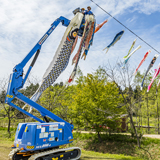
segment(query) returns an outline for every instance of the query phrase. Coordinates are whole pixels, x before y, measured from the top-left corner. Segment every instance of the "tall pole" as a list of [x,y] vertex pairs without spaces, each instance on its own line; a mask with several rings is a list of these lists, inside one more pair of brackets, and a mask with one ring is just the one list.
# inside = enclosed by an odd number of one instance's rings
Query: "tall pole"
[[158,101],[158,97],[156,93],[157,106],[157,113],[158,123],[158,127],[157,125],[158,129],[158,134],[160,134],[159,127],[159,112]]

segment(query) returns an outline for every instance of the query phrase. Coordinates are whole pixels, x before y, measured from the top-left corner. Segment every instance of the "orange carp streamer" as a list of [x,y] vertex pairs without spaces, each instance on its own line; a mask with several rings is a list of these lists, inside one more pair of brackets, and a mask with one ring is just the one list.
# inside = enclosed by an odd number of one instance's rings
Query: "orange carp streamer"
[[104,24],[108,22],[107,18],[105,21],[100,24],[99,23],[95,29],[94,33],[96,33]]

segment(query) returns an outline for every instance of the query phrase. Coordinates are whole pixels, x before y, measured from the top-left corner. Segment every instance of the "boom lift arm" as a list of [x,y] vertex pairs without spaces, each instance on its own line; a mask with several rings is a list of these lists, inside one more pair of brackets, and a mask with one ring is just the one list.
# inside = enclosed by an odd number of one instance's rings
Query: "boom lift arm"
[[[64,70],[69,60],[72,48],[74,44],[77,33],[82,23],[82,20],[84,16],[81,12],[80,7],[73,12],[75,16],[71,21],[61,16],[51,24],[51,26],[38,42],[22,61],[17,65],[13,68],[13,72],[10,76],[6,97],[5,102],[6,103],[39,122],[33,122],[19,123],[16,132],[14,143],[12,147],[13,150],[9,153],[9,160],[21,160],[19,159],[26,160],[49,160],[53,159],[66,160],[70,159],[73,160],[79,159],[81,155],[81,149],[77,147],[63,148],[62,150],[59,146],[68,144],[73,142],[73,136],[72,132],[73,128],[73,125],[67,122],[46,109],[38,104],[33,100],[28,98],[18,91],[24,86],[24,85],[30,72],[36,61],[40,52],[42,44],[43,44],[60,22],[62,22],[62,25],[67,27],[61,42],[55,54],[57,66]],[[43,120],[35,116],[21,108],[15,105],[12,101],[15,98],[29,105],[39,111],[42,116],[45,119]],[[23,69],[32,57],[34,57],[25,75],[23,75]],[[51,66],[47,71],[49,71],[49,76],[53,68],[52,64]],[[57,71],[57,74],[55,74],[56,68],[52,74],[57,76],[61,73]],[[47,118],[48,117],[53,120],[58,122],[49,122]],[[62,60],[57,63],[57,59],[61,59]]]
[[[6,103],[22,112],[38,121],[42,123],[46,123],[45,122],[37,117],[36,117],[30,113],[29,113],[12,103],[12,100],[15,98],[19,99],[19,100],[24,102],[33,107],[37,110],[39,111],[46,121],[47,121],[47,116],[52,119],[58,122],[65,122],[68,126],[72,126],[71,128],[73,127],[72,125],[65,121],[46,109],[41,106],[35,102],[26,97],[17,90],[22,89],[30,72],[36,61],[41,49],[42,44],[43,44],[53,31],[58,25],[61,21],[63,26],[68,26],[70,22],[70,20],[66,19],[67,18],[61,16],[51,24],[51,26],[48,30],[42,37],[38,42],[33,48],[22,61],[22,62],[15,66],[13,70],[13,72],[10,76],[7,92],[5,102]],[[23,77],[23,68],[32,57],[34,55],[35,55],[32,61],[24,78]]]

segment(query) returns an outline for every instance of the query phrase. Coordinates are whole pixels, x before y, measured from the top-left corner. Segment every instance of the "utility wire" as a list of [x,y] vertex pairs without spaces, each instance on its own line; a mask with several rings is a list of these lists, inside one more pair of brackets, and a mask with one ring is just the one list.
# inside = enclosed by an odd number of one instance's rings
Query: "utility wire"
[[157,50],[144,40],[131,30],[123,24],[109,13],[104,9],[92,0],[90,0],[102,10],[110,16],[124,27],[137,37],[142,41],[149,46],[159,54],[160,54],[160,52]]

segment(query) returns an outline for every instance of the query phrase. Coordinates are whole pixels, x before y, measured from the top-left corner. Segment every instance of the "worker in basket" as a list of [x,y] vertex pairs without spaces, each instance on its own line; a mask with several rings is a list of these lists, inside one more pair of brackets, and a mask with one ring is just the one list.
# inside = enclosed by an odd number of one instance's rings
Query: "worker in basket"
[[88,15],[93,15],[93,11],[92,13],[91,8],[89,5],[87,8],[87,11],[84,12],[84,15],[90,14]]

